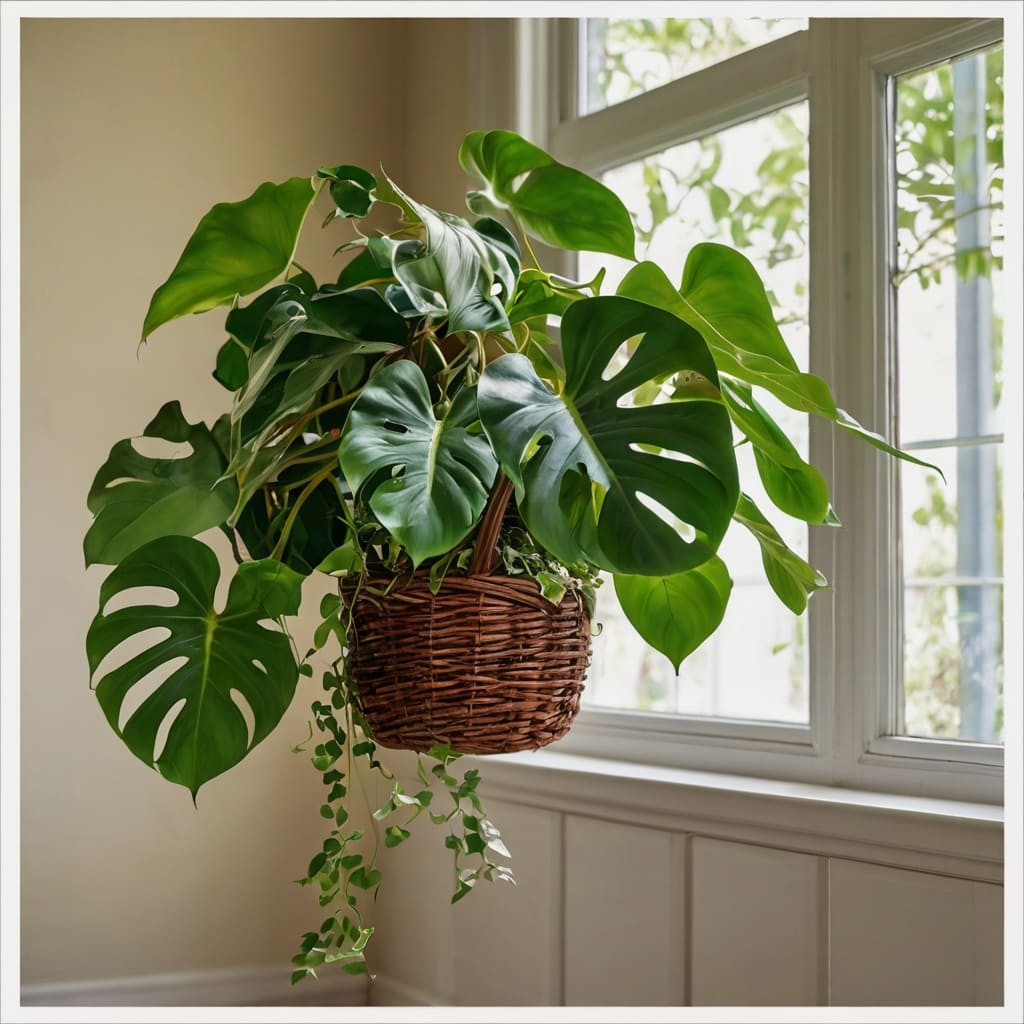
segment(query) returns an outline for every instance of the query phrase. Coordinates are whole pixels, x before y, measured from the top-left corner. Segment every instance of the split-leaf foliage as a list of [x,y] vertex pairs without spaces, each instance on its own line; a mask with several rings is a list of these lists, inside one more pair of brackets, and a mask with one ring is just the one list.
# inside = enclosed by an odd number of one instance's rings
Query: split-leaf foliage
[[[320,811],[332,829],[300,881],[315,886],[330,917],[302,938],[294,981],[329,963],[361,972],[370,935],[358,900],[381,883],[376,851],[404,843],[421,813],[443,828],[455,860],[454,901],[465,897],[480,879],[511,879],[506,846],[480,803],[478,770],[454,771],[459,752],[442,747],[419,757],[413,789],[396,780],[371,817],[384,839],[372,844],[350,821],[349,793],[359,764],[386,773],[351,688],[342,657],[349,625],[338,597],[325,598],[312,644],[303,655],[289,633],[305,580],[319,570],[359,587],[365,575],[426,570],[435,590],[468,565],[487,497],[503,477],[515,486],[496,571],[533,575],[543,596],[556,601],[571,587],[589,593],[600,572],[611,574],[625,613],[642,637],[679,666],[721,623],[732,588],[728,568],[717,553],[727,529],[750,529],[762,549],[766,578],[782,603],[798,614],[826,580],[784,542],[770,520],[743,491],[734,445],[750,443],[764,491],[778,510],[813,524],[836,524],[824,475],[806,461],[758,399],[759,391],[840,426],[887,453],[906,457],[839,408],[823,379],[800,371],[782,338],[758,271],[728,245],[697,244],[678,269],[637,262],[614,294],[600,294],[603,272],[589,282],[571,282],[538,266],[531,242],[634,260],[635,234],[629,213],[611,190],[510,131],[470,133],[459,151],[460,166],[480,183],[468,196],[469,219],[418,203],[385,176],[346,164],[259,187],[245,200],[215,205],[202,219],[144,317],[143,338],[180,316],[222,308],[226,339],[211,359],[211,372],[229,394],[224,415],[211,425],[190,423],[177,401],[165,405],[141,434],[168,447],[164,457],[143,456],[131,438],[118,442],[96,476],[87,503],[95,518],[85,539],[86,563],[111,565],[86,642],[90,669],[103,714],[134,755],[192,794],[240,761],[277,726],[314,657],[330,642],[336,651],[311,711],[318,736],[310,756],[328,791]],[[328,205],[323,227],[354,232],[338,249],[348,257],[332,280],[320,281],[295,261],[300,231],[318,200]],[[223,608],[216,601],[219,559],[199,535],[220,529],[238,562]],[[390,207],[393,230],[363,230],[363,218]],[[112,665],[126,641],[138,652]]]

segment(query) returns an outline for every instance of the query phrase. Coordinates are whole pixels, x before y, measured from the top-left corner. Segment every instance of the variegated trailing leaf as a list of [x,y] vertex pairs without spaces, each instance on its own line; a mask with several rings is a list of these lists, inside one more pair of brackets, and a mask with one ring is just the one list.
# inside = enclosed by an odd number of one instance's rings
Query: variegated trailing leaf
[[132,551],[155,538],[170,535],[193,536],[224,523],[235,504],[238,492],[233,479],[221,479],[227,463],[226,455],[204,423],[188,424],[177,401],[166,403],[142,433],[142,437],[160,439],[178,447],[175,456],[155,458],[140,454],[128,438],[117,443],[96,475],[88,496],[88,507],[95,517],[83,541],[86,564],[115,564]]
[[[187,787],[194,796],[203,784],[235,765],[277,725],[293,696],[299,671],[287,636],[263,624],[267,620],[298,612],[300,576],[274,560],[247,562],[238,567],[222,611],[215,608],[215,592],[220,572],[217,558],[207,546],[189,537],[162,537],[129,554],[107,577],[100,590],[100,608],[86,636],[89,665],[98,700],[110,725],[136,756],[159,771],[166,779]],[[166,635],[118,666],[104,669],[104,660],[126,640],[157,628]],[[135,595],[135,602],[107,613],[106,607],[117,596],[141,588],[157,588],[171,593],[176,600],[169,606],[141,603],[152,598]],[[122,721],[124,703],[150,675],[183,658],[167,677]],[[251,736],[245,716],[233,697],[236,692],[249,709],[252,720]],[[162,750],[156,750],[161,726],[167,731]]]
[[[716,550],[735,510],[738,486],[730,423],[722,402],[704,396],[643,407],[631,406],[630,394],[651,381],[688,368],[717,383],[715,367],[701,336],[673,316],[632,300],[611,296],[581,299],[567,310],[561,325],[566,377],[563,391],[556,395],[540,379],[525,356],[502,356],[487,367],[478,385],[479,414],[503,469],[514,482],[520,510],[532,535],[565,565],[584,560],[617,573],[655,575],[680,572],[705,562]],[[640,337],[624,367],[613,374],[608,367],[619,349]]]
[[[391,181],[388,185],[423,231],[424,239],[374,240],[388,251],[393,271],[408,301],[416,312],[448,321],[448,334],[463,331],[506,331],[510,328],[504,306],[511,301],[519,268],[518,248],[511,234],[496,221],[485,218],[473,225],[454,215],[436,211],[405,196]],[[393,287],[387,293],[394,301],[397,297]]]

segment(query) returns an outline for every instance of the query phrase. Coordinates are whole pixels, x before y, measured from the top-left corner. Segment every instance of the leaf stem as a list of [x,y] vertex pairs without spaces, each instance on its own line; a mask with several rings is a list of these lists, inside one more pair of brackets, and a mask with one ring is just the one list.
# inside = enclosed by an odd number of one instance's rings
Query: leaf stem
[[304,503],[317,486],[333,472],[333,465],[327,467],[311,479],[296,500],[288,516],[276,545],[271,553],[270,557],[279,560],[286,545],[298,513]]

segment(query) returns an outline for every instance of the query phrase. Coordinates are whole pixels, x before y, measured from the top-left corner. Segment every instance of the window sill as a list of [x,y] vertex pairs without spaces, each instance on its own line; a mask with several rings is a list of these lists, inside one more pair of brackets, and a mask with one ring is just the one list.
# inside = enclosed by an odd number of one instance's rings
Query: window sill
[[1003,882],[1003,808],[995,805],[866,791],[824,785],[647,765],[548,750],[470,759],[481,768],[486,794],[494,798],[551,810],[664,829],[931,872],[982,881]]

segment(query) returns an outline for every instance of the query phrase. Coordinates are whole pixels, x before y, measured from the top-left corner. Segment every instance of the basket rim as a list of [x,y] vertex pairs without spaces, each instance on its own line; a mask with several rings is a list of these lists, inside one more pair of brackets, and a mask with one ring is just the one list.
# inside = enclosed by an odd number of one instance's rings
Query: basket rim
[[568,602],[577,606],[589,620],[582,597],[576,590],[568,589],[561,602],[556,604],[543,597],[539,584],[532,577],[491,574],[446,575],[436,594],[430,591],[428,571],[417,571],[411,574],[358,577],[358,583],[343,577],[339,582],[339,592],[346,605],[363,600],[405,603],[442,602],[448,597],[467,593],[510,600],[545,611],[551,611],[562,607]]

